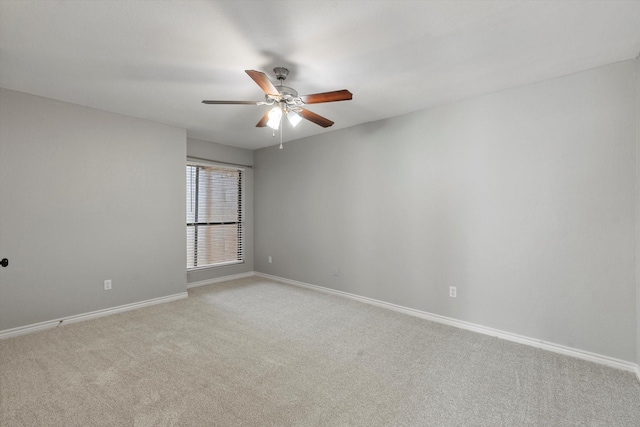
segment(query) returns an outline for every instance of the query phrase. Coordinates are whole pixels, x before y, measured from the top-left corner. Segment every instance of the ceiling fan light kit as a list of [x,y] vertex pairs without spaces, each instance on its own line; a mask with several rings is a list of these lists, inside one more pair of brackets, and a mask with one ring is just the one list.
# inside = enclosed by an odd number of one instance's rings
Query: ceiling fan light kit
[[352,94],[346,89],[335,91],[299,96],[296,90],[282,84],[289,74],[289,70],[284,67],[275,67],[273,71],[280,84],[276,87],[263,72],[252,70],[244,70],[265,93],[265,101],[236,101],[202,100],[206,104],[233,105],[263,105],[274,106],[266,112],[255,127],[270,127],[275,131],[281,127],[282,117],[285,116],[294,128],[301,120],[305,119],[325,128],[332,126],[334,122],[302,107],[306,104],[310,104],[352,100]]

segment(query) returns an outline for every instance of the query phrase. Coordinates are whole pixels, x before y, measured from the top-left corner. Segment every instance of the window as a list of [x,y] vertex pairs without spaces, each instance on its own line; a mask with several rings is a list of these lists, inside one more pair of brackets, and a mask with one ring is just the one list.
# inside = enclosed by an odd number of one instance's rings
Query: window
[[241,169],[195,163],[188,162],[186,169],[187,197],[186,203],[187,211],[187,269],[224,265],[244,262],[243,247],[242,174]]

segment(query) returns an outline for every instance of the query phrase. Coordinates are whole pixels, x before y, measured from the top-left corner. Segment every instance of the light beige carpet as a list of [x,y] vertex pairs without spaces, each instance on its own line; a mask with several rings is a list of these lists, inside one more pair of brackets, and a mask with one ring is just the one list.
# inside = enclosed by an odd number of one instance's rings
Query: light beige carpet
[[190,290],[188,299],[65,326],[50,330],[0,341],[0,426],[190,426],[579,426],[640,426],[640,386],[633,374],[427,321],[349,300],[254,277]]

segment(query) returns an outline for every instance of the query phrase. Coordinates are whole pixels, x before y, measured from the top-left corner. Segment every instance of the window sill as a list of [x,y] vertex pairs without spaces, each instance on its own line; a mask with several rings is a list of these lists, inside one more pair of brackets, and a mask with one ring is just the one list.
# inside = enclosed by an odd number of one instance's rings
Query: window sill
[[243,260],[239,261],[231,261],[229,262],[210,265],[200,266],[191,268],[187,268],[187,272],[197,271],[202,270],[209,269],[213,269],[235,265],[243,264],[246,262]]

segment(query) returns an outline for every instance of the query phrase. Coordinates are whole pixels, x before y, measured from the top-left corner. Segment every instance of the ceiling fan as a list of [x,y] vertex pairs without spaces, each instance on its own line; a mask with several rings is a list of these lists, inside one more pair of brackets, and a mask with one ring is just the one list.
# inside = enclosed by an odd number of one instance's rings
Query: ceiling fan
[[282,67],[277,67],[273,70],[280,85],[274,86],[265,73],[253,70],[244,71],[256,82],[265,93],[265,101],[235,101],[203,100],[202,103],[207,104],[238,105],[268,105],[274,107],[264,114],[255,127],[261,127],[270,126],[274,131],[279,128],[283,116],[285,115],[294,128],[303,118],[325,128],[332,126],[334,122],[302,107],[304,105],[348,100],[352,100],[352,93],[345,89],[341,90],[299,96],[296,90],[283,84],[289,73],[289,69]]

